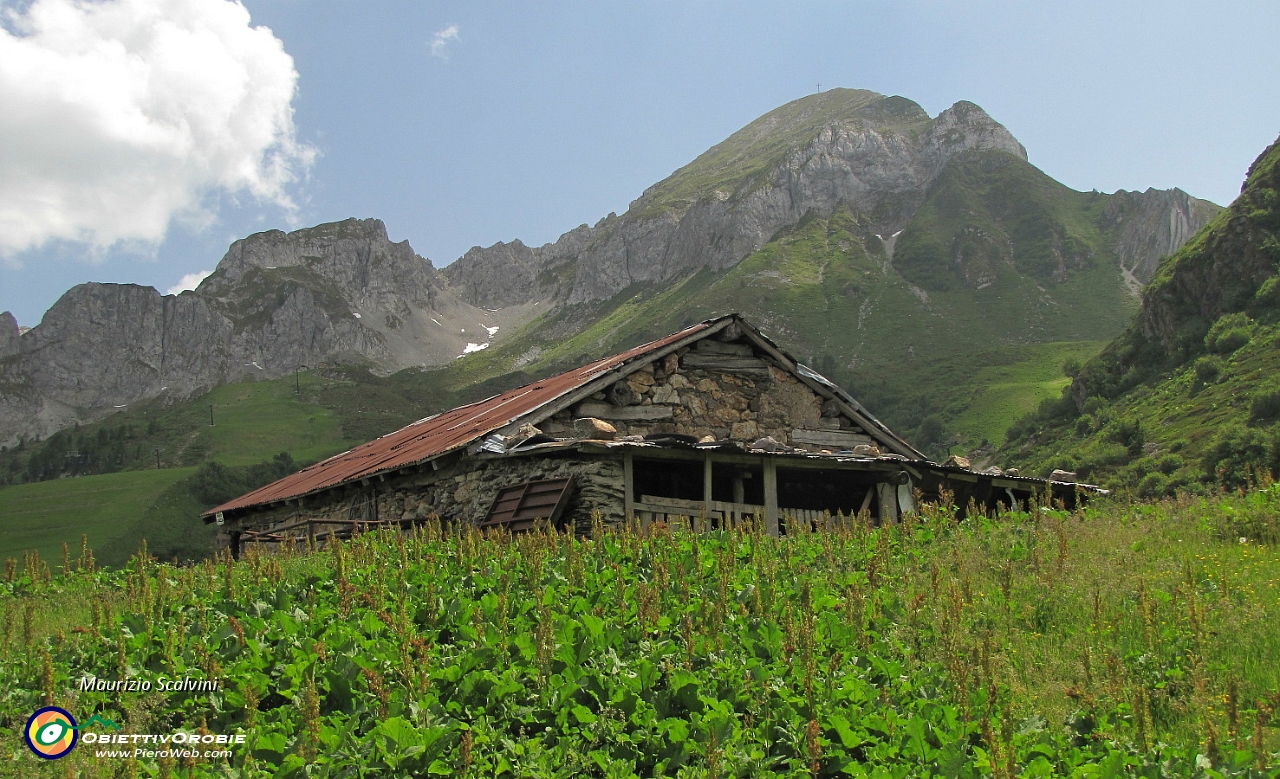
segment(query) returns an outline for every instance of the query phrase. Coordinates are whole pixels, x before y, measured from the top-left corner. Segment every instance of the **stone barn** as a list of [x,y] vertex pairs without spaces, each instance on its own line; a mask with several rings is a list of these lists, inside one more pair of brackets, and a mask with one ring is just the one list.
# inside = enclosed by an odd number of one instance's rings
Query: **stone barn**
[[879,522],[895,522],[919,500],[934,500],[947,489],[961,508],[971,503],[985,510],[1021,505],[1039,495],[1073,505],[1080,486],[934,463],[881,423],[849,394],[797,361],[737,314],[705,321],[674,334],[543,380],[432,416],[309,467],[208,511],[203,519],[221,524],[234,551],[243,540],[276,541],[344,535],[362,527],[410,523],[431,517],[483,527],[527,528],[538,518],[585,534],[597,515],[605,523],[680,519],[702,527],[727,526],[751,516],[773,534],[785,533],[789,522],[825,522],[827,517],[867,512]]

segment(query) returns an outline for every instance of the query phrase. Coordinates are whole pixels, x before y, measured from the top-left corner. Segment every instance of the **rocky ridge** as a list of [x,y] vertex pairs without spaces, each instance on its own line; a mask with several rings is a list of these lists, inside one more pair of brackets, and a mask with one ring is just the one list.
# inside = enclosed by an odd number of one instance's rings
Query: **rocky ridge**
[[[800,99],[764,115],[642,194],[622,217],[612,214],[591,227],[583,224],[553,243],[531,249],[518,241],[474,248],[442,271],[465,301],[491,307],[546,299],[575,304],[606,300],[634,283],[662,284],[705,268],[719,272],[735,265],[780,233],[808,218],[825,218],[842,208],[867,219],[870,231],[890,241],[909,224],[933,184],[952,161],[972,152],[1002,152],[1026,163],[1026,150],[1006,129],[975,104],[963,100],[932,118],[914,101],[861,90],[837,89]],[[1216,207],[1177,190],[1118,193],[1107,206],[1107,217],[1134,294],[1150,276],[1158,259],[1177,247],[1216,212]]]
[[1161,263],[1142,296],[1142,306],[1130,327],[1072,381],[1071,393],[1080,409],[1090,396],[1113,397],[1131,388],[1142,376],[1178,365],[1204,352],[1207,331],[1222,315],[1244,313],[1256,316],[1271,316],[1276,304],[1277,277],[1280,273],[1280,150],[1280,138],[1259,156],[1250,168],[1239,197],[1191,240]]
[[286,376],[301,367],[338,363],[362,365],[382,374],[414,366],[438,365],[492,342],[501,327],[521,321],[520,308],[495,313],[461,302],[430,262],[416,254],[407,242],[391,243],[380,220],[347,220],[292,232],[268,231],[234,242],[215,271],[196,290],[164,296],[153,288],[126,284],[82,284],[68,291],[33,329],[20,335],[11,315],[0,315],[0,443],[10,443],[21,435],[38,436],[144,399],[160,396],[186,398],[228,381]]
[[0,360],[17,353],[19,346],[20,329],[13,315],[9,312],[2,312],[0,316]]

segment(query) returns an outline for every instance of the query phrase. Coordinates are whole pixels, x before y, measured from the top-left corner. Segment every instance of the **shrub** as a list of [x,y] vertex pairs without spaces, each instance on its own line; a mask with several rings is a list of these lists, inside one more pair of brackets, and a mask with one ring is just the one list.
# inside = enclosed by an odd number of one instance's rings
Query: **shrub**
[[1223,316],[1211,327],[1205,338],[1205,344],[1209,351],[1219,354],[1229,354],[1244,346],[1249,341],[1251,320],[1242,312],[1234,312]]
[[1139,456],[1142,452],[1145,441],[1144,435],[1139,420],[1134,420],[1129,422],[1123,421],[1118,422],[1108,437],[1112,441],[1125,447],[1129,457]]
[[945,429],[941,420],[936,414],[930,414],[922,420],[917,430],[917,434],[921,442],[926,445],[942,441],[946,433]]
[[1202,467],[1207,480],[1227,489],[1234,489],[1245,486],[1250,482],[1270,470],[1273,458],[1272,451],[1274,444],[1259,431],[1247,429],[1239,425],[1232,425],[1223,430],[1202,459]]
[[217,462],[207,462],[192,477],[191,492],[204,506],[213,506],[223,503],[259,487],[295,472],[299,467],[288,452],[281,452],[268,461],[246,466],[231,467]]
[[1040,402],[1037,411],[1037,416],[1041,419],[1051,422],[1056,421],[1066,421],[1077,417],[1079,412],[1069,391],[1065,391],[1058,399],[1045,399]]
[[1158,472],[1151,472],[1142,478],[1138,485],[1137,490],[1138,496],[1145,499],[1159,497],[1165,494],[1167,485],[1167,476]]
[[1254,302],[1252,309],[1260,315],[1280,308],[1280,277],[1273,276],[1264,281],[1255,294]]
[[1155,465],[1156,470],[1165,475],[1170,475],[1182,467],[1183,461],[1180,456],[1173,454],[1167,454],[1160,458]]
[[1223,366],[1222,360],[1216,356],[1206,356],[1198,359],[1194,365],[1194,371],[1197,381],[1205,385],[1214,383],[1221,377]]
[[1280,418],[1280,386],[1273,385],[1258,390],[1252,395],[1248,424],[1252,426],[1264,424]]

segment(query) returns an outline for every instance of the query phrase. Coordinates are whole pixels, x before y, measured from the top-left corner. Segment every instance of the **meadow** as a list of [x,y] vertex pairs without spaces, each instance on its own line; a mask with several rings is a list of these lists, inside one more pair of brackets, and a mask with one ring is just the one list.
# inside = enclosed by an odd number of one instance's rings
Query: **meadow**
[[[1223,495],[1144,503],[1098,500],[1075,513],[1047,507],[957,523],[949,506],[926,507],[896,527],[874,527],[864,518],[847,518],[834,530],[771,538],[754,529],[695,534],[682,527],[598,528],[587,539],[546,531],[511,537],[428,523],[410,533],[371,533],[318,549],[249,550],[237,563],[222,558],[182,568],[157,562],[143,550],[120,570],[98,570],[87,548],[8,563],[0,591],[0,775],[102,777],[415,776],[944,777],[1280,776],[1280,486]],[[134,733],[244,734],[228,760],[96,758],[86,742],[52,764],[30,755],[20,736],[30,712],[52,703],[85,720],[96,714]],[[220,679],[221,691],[100,692],[79,689],[79,679],[161,678]]]

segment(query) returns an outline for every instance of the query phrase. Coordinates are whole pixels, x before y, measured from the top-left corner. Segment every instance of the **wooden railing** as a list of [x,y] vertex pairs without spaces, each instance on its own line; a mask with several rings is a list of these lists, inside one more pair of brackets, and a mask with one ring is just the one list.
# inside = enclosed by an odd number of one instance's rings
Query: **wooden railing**
[[[764,521],[766,507],[763,505],[717,501],[709,502],[642,495],[640,501],[633,504],[634,517],[644,528],[653,522],[660,521],[670,524],[682,524],[698,531],[713,529],[732,529],[757,520]],[[780,515],[787,521],[803,523],[808,522],[814,527],[825,527],[834,521],[828,512],[820,510],[787,508],[778,509]]]

